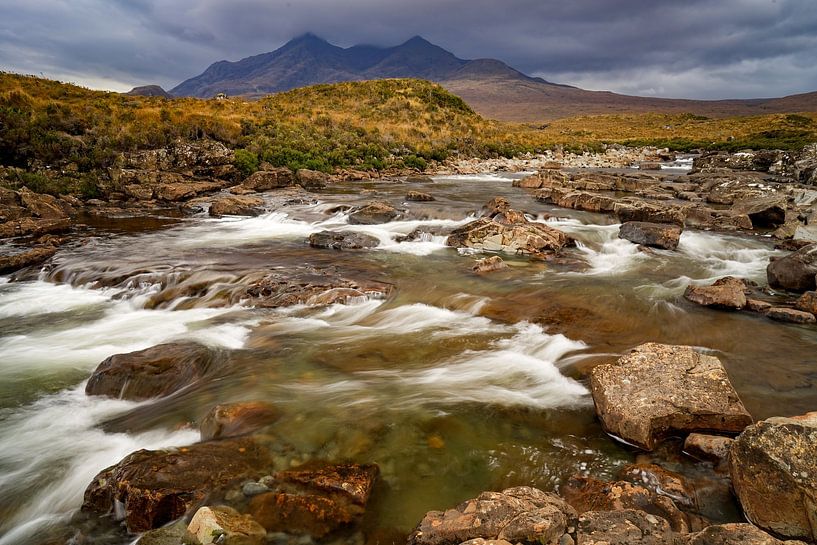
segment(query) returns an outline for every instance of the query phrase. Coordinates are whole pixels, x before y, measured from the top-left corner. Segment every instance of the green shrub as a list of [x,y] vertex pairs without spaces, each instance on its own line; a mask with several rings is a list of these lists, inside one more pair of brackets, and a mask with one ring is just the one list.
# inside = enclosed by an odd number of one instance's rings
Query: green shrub
[[405,167],[417,169],[423,172],[427,167],[427,161],[421,157],[419,157],[416,155],[410,155],[403,158],[403,163]]
[[248,176],[257,171],[259,167],[259,161],[258,156],[254,153],[245,149],[237,149],[235,151],[233,164],[243,175]]

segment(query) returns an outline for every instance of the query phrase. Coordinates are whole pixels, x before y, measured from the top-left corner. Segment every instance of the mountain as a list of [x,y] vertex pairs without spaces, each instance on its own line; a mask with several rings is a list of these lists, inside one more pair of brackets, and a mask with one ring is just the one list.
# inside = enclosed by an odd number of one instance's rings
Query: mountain
[[560,118],[584,115],[656,112],[661,113],[689,113],[711,117],[720,117],[817,110],[817,92],[781,98],[713,101],[653,98],[623,95],[605,91],[589,91],[528,76],[496,59],[465,60],[417,35],[399,46],[385,48],[364,44],[342,49],[308,32],[294,39],[275,51],[249,57],[235,62],[221,61],[214,63],[200,75],[184,81],[169,92],[173,95],[209,98],[219,93],[253,98],[314,84],[389,78],[419,78],[437,82],[464,99],[481,115],[499,120],[523,122],[545,122]]

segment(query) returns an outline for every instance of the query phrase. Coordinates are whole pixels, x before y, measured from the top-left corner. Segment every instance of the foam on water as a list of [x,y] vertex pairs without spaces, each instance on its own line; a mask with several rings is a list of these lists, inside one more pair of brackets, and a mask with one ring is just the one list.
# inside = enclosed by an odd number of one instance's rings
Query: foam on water
[[16,283],[4,284],[0,291],[0,318],[15,316],[26,316],[74,311],[92,307],[105,303],[109,300],[109,296],[102,292],[88,289],[76,288],[66,284],[57,285],[46,282],[39,281],[28,283]]
[[[434,176],[433,179],[443,181],[447,180],[477,182],[511,182],[520,176],[518,175],[526,173],[486,173],[484,174],[445,175]],[[534,172],[530,172],[526,174],[531,174]]]
[[606,225],[586,224],[574,219],[554,219],[543,222],[565,232],[576,239],[578,248],[591,267],[581,274],[614,275],[625,274],[637,265],[647,261],[651,257],[638,250],[638,246],[626,240],[618,238],[620,224]]
[[141,448],[154,449],[191,444],[199,439],[197,432],[190,430],[173,431],[165,430],[153,430],[139,434],[107,433],[96,427],[102,422],[136,407],[137,403],[119,400],[85,396],[84,383],[78,387],[45,397],[30,405],[0,417],[0,436],[14,439],[0,442],[0,502],[5,503],[28,496],[23,506],[8,520],[0,521],[0,533],[8,532],[0,539],[0,545],[11,545],[31,541],[46,528],[69,518],[81,504],[85,488],[99,471],[117,462],[130,453]]
[[712,280],[729,275],[736,276],[758,282],[765,282],[766,276],[765,271],[771,256],[781,253],[771,249],[767,243],[742,237],[736,237],[699,231],[685,231],[681,236],[677,251],[705,268],[711,276],[699,280],[706,281]]

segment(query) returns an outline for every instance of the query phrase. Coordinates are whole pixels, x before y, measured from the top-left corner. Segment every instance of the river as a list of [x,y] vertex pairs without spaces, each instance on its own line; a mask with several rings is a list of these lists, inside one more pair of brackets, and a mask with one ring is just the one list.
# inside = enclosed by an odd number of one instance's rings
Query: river
[[[705,347],[721,359],[742,399],[754,418],[805,413],[817,405],[814,328],[775,323],[755,314],[712,311],[688,303],[681,296],[686,285],[732,274],[764,284],[767,259],[777,253],[768,238],[686,231],[677,251],[641,252],[635,245],[617,238],[618,226],[607,216],[559,209],[537,202],[510,182],[521,174],[493,175],[436,177],[433,183],[364,182],[335,184],[311,201],[279,205],[261,217],[212,219],[205,216],[146,223],[133,220],[90,225],[88,235],[64,246],[45,269],[15,278],[0,277],[0,536],[0,545],[36,543],[69,524],[93,475],[135,450],[185,445],[199,440],[194,424],[216,403],[257,399],[273,403],[283,412],[274,432],[293,447],[286,463],[293,465],[311,459],[378,463],[382,479],[363,524],[370,530],[405,536],[429,509],[445,509],[484,490],[523,484],[553,490],[575,473],[608,478],[639,454],[608,437],[597,422],[587,387],[586,370],[648,340]],[[504,255],[509,268],[481,276],[470,271],[478,255],[445,246],[445,236],[427,235],[417,242],[395,241],[416,228],[453,227],[467,222],[494,196],[505,196],[514,206],[578,239],[566,262],[535,261]],[[221,349],[227,362],[223,371],[165,399],[137,402],[85,396],[85,381],[103,358],[173,340],[194,340]],[[324,307],[252,308],[234,296],[250,279],[272,269],[295,275],[316,269],[395,284],[395,295]],[[423,219],[368,226],[349,226],[345,207],[383,198]],[[326,229],[363,231],[381,240],[372,250],[338,251],[311,248],[304,242],[308,234]],[[715,520],[739,520],[735,506],[725,502],[706,513]],[[404,203],[410,188],[434,194],[435,202]],[[695,474],[695,462],[679,460],[678,470]],[[119,533],[92,542],[128,543]]]

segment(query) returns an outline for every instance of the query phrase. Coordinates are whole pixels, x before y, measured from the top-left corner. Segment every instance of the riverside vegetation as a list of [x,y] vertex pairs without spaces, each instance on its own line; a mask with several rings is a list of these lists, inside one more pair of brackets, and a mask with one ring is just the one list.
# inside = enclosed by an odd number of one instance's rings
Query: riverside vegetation
[[33,77],[4,73],[0,75],[0,166],[23,169],[4,172],[2,183],[13,188],[25,186],[34,191],[54,194],[69,193],[92,197],[119,189],[108,174],[123,153],[163,147],[177,140],[192,141],[212,139],[236,150],[235,165],[245,174],[252,174],[261,162],[295,170],[301,168],[330,172],[345,169],[386,172],[396,169],[424,170],[453,157],[509,157],[561,147],[571,150],[600,150],[604,144],[651,145],[686,151],[693,149],[797,149],[817,138],[817,113],[781,114],[714,120],[698,116],[649,114],[581,117],[559,120],[542,127],[495,122],[481,118],[463,101],[432,82],[402,79],[320,85],[287,92],[250,102],[241,99],[213,100],[132,96],[87,90],[76,86]]

